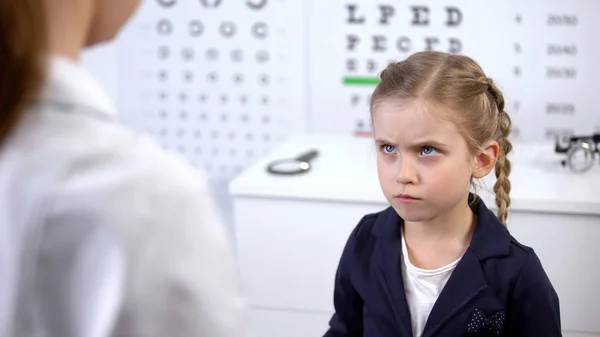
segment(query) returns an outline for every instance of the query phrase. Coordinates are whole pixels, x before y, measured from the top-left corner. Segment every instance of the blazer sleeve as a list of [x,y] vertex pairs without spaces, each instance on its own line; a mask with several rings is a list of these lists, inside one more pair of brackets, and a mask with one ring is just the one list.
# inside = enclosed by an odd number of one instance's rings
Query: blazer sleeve
[[363,301],[359,293],[354,288],[351,275],[354,265],[357,261],[355,254],[355,249],[358,233],[362,224],[365,219],[363,218],[351,234],[343,251],[336,274],[334,292],[334,305],[335,311],[329,323],[329,328],[323,337],[347,337],[362,336],[363,329],[362,318],[362,313]]
[[555,337],[562,336],[559,303],[558,296],[546,274],[538,257],[533,250],[529,254],[511,295],[508,310],[508,328],[504,334],[508,336],[522,337],[536,336]]

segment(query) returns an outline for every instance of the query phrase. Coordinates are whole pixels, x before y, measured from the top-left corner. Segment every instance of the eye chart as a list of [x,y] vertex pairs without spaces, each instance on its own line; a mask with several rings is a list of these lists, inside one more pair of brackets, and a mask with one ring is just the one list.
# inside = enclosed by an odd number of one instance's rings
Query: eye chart
[[152,135],[167,149],[181,153],[195,165],[202,168],[216,181],[225,182],[267,151],[289,133],[306,131],[306,29],[306,6],[300,0],[146,0],[121,37],[118,44],[120,98],[119,103],[124,122]]
[[393,2],[331,0],[313,4],[310,13],[310,102],[311,124],[314,132],[350,132],[362,134],[371,132],[368,107],[371,92],[377,83],[377,76],[389,62],[401,60],[415,52],[423,50],[436,50],[469,55],[482,65],[488,76],[492,77],[503,91],[507,102],[506,109],[513,119],[513,137],[535,140],[552,139],[556,133],[591,133],[600,126],[600,115],[594,92],[596,80],[600,74],[599,64],[594,60],[600,51],[595,42],[595,35],[598,30],[596,17],[600,10],[600,3],[593,1],[506,1],[498,2],[463,0],[449,1]]

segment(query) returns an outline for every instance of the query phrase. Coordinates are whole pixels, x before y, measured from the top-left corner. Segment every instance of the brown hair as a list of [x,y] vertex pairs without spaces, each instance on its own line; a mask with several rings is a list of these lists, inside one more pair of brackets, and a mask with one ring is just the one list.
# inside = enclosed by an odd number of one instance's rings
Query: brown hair
[[27,104],[38,91],[43,81],[44,75],[44,53],[46,45],[46,32],[44,6],[41,0],[1,0],[0,5],[0,143],[4,141],[18,122]]
[[494,187],[498,209],[498,218],[505,225],[511,201],[510,196],[511,185],[509,179],[511,164],[506,155],[512,150],[512,145],[508,138],[511,130],[511,119],[504,109],[504,98],[501,92],[475,61],[467,56],[431,51],[424,51],[412,55],[403,61],[390,64],[381,74],[381,81],[374,91],[371,100],[371,114],[376,103],[384,98],[421,98],[448,107],[454,114],[447,116],[457,123],[472,153],[477,153],[485,142],[493,139],[499,143],[500,149],[495,168],[497,180]]

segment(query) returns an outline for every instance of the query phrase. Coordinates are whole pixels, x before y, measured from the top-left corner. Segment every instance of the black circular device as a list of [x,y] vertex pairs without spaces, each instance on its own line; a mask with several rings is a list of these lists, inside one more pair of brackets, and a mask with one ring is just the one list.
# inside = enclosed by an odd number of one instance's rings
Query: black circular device
[[267,171],[272,174],[281,175],[294,175],[308,172],[311,168],[311,161],[318,156],[318,150],[311,150],[295,158],[284,159],[275,161],[270,163],[267,167]]

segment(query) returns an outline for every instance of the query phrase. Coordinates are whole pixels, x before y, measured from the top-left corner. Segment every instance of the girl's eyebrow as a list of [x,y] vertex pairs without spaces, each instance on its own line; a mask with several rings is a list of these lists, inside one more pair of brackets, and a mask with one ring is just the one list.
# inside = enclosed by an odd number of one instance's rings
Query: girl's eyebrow
[[[414,148],[418,148],[426,146],[431,146],[437,148],[447,148],[448,144],[436,140],[430,139],[423,139],[415,142],[409,145],[409,147]],[[397,146],[394,142],[384,138],[379,138],[375,140],[376,144],[381,145],[388,145]]]
[[430,139],[423,139],[413,143],[413,147],[417,147],[430,146],[437,148],[447,148],[448,144],[436,140]]
[[394,142],[388,140],[383,138],[378,138],[374,141],[379,145],[384,145],[382,144],[391,145],[395,146]]

